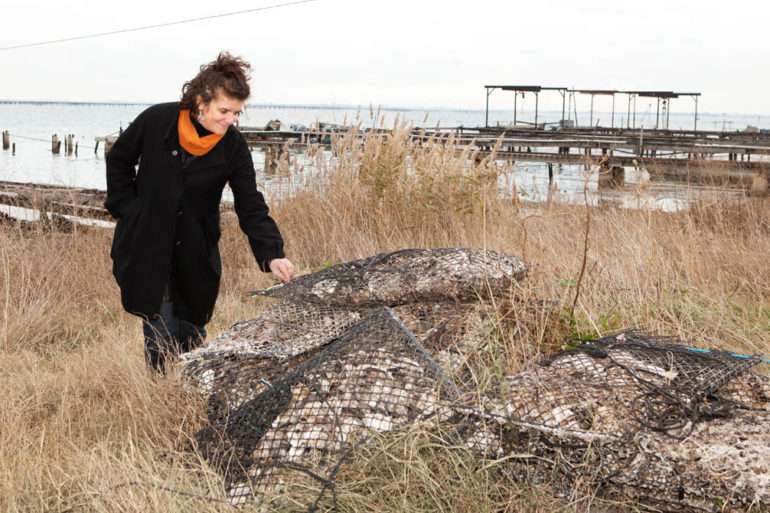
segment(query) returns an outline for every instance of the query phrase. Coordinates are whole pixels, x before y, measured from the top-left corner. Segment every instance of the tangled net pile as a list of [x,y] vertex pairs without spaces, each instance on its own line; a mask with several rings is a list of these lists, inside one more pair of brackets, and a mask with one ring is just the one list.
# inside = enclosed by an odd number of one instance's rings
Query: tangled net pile
[[475,440],[479,450],[490,458],[514,454],[527,454],[531,457],[510,463],[524,480],[548,482],[566,496],[580,483],[601,485],[605,494],[667,510],[724,510],[728,505],[741,510],[754,504],[770,505],[770,380],[750,371],[761,359],[742,357],[721,351],[699,351],[667,338],[631,331],[590,342],[575,350],[561,352],[538,366],[504,379],[502,396],[488,399],[479,411],[469,411],[465,427],[467,439]]
[[546,483],[565,495],[581,485],[601,486],[603,494],[672,510],[700,510],[770,504],[770,427],[770,380],[749,371],[761,360],[720,351],[695,350],[671,339],[630,331],[590,342],[574,350],[561,352],[541,364],[499,381],[496,393],[483,396],[451,379],[461,374],[468,357],[492,335],[480,321],[480,298],[505,296],[527,270],[517,258],[495,252],[469,249],[402,250],[336,266],[263,292],[279,301],[257,318],[237,324],[209,345],[182,357],[184,379],[207,397],[210,426],[197,437],[206,455],[223,473],[232,503],[277,500],[294,486],[318,490],[309,510],[325,497],[334,498],[334,478],[352,450],[372,436],[419,422],[448,429],[481,458],[506,458],[506,465],[524,481]]

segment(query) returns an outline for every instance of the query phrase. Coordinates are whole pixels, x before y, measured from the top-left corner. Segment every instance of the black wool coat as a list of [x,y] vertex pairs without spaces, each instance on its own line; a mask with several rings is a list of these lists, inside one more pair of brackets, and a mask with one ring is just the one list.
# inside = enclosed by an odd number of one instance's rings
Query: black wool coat
[[151,317],[159,312],[165,286],[170,279],[175,314],[180,318],[202,326],[211,318],[220,283],[221,263],[218,246],[220,236],[219,207],[224,186],[228,183],[233,193],[235,209],[241,229],[247,236],[253,253],[261,270],[268,273],[271,259],[283,257],[283,240],[276,224],[270,216],[263,196],[256,188],[254,166],[248,146],[240,132],[232,126],[213,149],[203,156],[183,159],[177,128],[180,105],[176,102],[152,106],[141,113],[119,137],[106,157],[107,195],[105,206],[117,221],[111,252],[113,272],[121,291],[122,304],[128,312],[144,317]]

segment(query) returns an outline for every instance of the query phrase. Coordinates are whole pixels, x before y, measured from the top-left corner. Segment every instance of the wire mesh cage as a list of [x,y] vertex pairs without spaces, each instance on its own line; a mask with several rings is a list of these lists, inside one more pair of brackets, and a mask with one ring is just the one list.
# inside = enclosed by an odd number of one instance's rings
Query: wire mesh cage
[[[236,324],[214,342],[182,357],[182,376],[208,398],[209,426],[197,436],[204,454],[222,471],[233,504],[254,500],[271,505],[299,489],[305,491],[312,510],[325,496],[334,503],[335,481],[341,466],[356,447],[372,436],[431,418],[481,458],[506,460],[506,470],[523,481],[549,483],[558,494],[571,495],[582,485],[600,487],[603,494],[672,510],[713,509],[714,503],[739,507],[770,502],[770,434],[762,425],[770,425],[770,379],[750,371],[761,359],[722,351],[697,349],[675,339],[632,330],[605,337],[559,353],[538,365],[483,385],[465,378],[487,360],[472,357],[498,336],[493,314],[479,299],[503,294],[527,271],[515,257],[488,251],[449,248],[437,250],[403,250],[335,266],[264,292],[276,301],[257,318]],[[461,395],[452,378],[463,386]]]
[[[312,357],[362,319],[376,310],[368,307],[356,309],[310,303],[294,303],[280,300],[253,319],[237,323],[206,346],[182,355],[180,365],[184,381],[208,399],[208,415],[213,422],[266,390],[267,384]],[[434,358],[448,369],[455,368],[461,364],[466,354],[472,350],[473,342],[468,340],[466,326],[477,314],[479,306],[475,304],[451,303],[415,303],[395,307],[392,311],[412,334],[422,343]]]
[[[770,379],[748,372],[760,360],[720,351],[701,352],[665,337],[656,337],[633,331],[607,337],[558,354],[539,366],[502,380],[499,397],[487,395],[480,405],[458,402],[459,393],[429,353],[437,349],[424,347],[390,309],[375,310],[317,351],[287,358],[283,367],[271,367],[276,379],[268,380],[267,367],[241,382],[258,383],[259,393],[212,419],[212,426],[198,434],[203,450],[224,474],[233,504],[251,500],[275,502],[294,489],[314,490],[311,507],[327,496],[334,502],[335,477],[352,450],[374,433],[384,433],[428,418],[453,427],[461,442],[484,458],[511,458],[505,469],[523,481],[549,484],[557,494],[570,495],[580,486],[601,486],[604,494],[673,510],[707,509],[717,502],[738,506],[770,502],[770,487],[762,478],[770,473],[770,436],[760,426],[770,421]],[[401,312],[428,340],[437,319],[452,318],[440,308],[426,306],[427,310],[408,309]]]
[[739,406],[737,390],[728,398],[717,395],[717,390],[744,374],[762,360],[753,357],[737,358],[730,353],[721,351],[699,352],[668,337],[658,337],[635,331],[629,331],[587,343],[574,350],[563,352],[544,362],[544,367],[506,378],[505,389],[513,390],[507,413],[521,420],[558,428],[588,430],[607,433],[621,433],[629,429],[643,427],[682,438],[699,418],[723,415],[730,408]]
[[557,495],[569,498],[580,494],[580,489],[590,494],[598,490],[603,497],[632,502],[662,511],[747,511],[753,506],[763,512],[770,503],[770,434],[766,427],[770,421],[770,410],[743,410],[730,417],[714,418],[698,422],[686,439],[673,438],[663,433],[630,426],[624,434],[608,434],[550,427],[535,423],[523,422],[478,411],[464,410],[466,416],[457,422],[463,439],[468,447],[484,457],[498,459],[507,463],[501,469],[523,482],[548,485]]
[[319,272],[300,277],[287,284],[277,286],[258,293],[267,296],[286,299],[296,302],[316,302],[345,306],[382,305],[393,306],[407,303],[473,300],[503,291],[526,274],[526,267],[518,258],[495,251],[465,248],[440,248],[436,249],[408,249],[376,255],[360,260],[339,264]]
[[561,352],[538,366],[503,380],[500,398],[488,398],[482,409],[473,413],[463,422],[467,440],[476,444],[474,448],[491,457],[526,454],[527,458],[513,459],[510,468],[523,479],[550,483],[558,491],[569,496],[580,483],[601,486],[606,494],[672,510],[712,509],[716,505],[744,508],[751,504],[770,504],[770,432],[760,427],[770,422],[769,378],[749,371],[762,360],[721,351],[696,349],[668,337],[656,337],[634,330],[591,342],[575,350]]
[[205,396],[210,397],[209,415],[224,414],[256,396],[265,389],[266,384],[314,355],[325,345],[360,320],[367,311],[313,304],[302,304],[280,301],[252,319],[237,323],[206,346],[182,355],[180,364],[183,379]]
[[622,368],[635,379],[641,389],[635,400],[635,406],[639,413],[639,421],[655,431],[669,432],[688,426],[702,418],[725,416],[730,408],[745,406],[715,393],[724,385],[747,372],[762,361],[760,357],[737,356],[733,353],[716,350],[702,351],[669,337],[652,336],[638,331],[627,331],[592,343],[594,348],[606,351],[613,364]]
[[456,391],[439,367],[406,327],[387,308],[374,312],[331,343],[315,356],[267,385],[263,392],[243,404],[223,420],[198,434],[207,455],[224,471],[232,503],[238,504],[255,497],[268,501],[285,487],[306,477],[320,485],[320,495],[332,488],[335,475],[348,452],[373,432],[386,432],[414,421],[439,414],[442,402],[455,397]]

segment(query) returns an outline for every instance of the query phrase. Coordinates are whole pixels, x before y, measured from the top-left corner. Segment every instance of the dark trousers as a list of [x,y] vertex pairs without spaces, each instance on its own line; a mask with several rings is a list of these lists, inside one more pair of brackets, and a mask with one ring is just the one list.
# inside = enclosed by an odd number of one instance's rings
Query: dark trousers
[[183,352],[187,352],[201,345],[206,336],[205,326],[199,326],[176,317],[173,312],[173,303],[165,296],[158,314],[150,320],[143,321],[143,329],[145,340],[145,357],[148,365],[161,374],[165,373],[165,360],[170,355],[177,356]]

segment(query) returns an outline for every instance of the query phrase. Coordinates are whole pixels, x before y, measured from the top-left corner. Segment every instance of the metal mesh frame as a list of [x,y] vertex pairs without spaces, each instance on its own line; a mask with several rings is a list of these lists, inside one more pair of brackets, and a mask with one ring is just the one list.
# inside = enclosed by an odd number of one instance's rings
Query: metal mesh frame
[[287,302],[278,302],[253,319],[237,323],[206,346],[182,355],[180,363],[183,380],[209,399],[209,415],[222,415],[255,397],[264,390],[266,383],[279,377],[314,355],[323,347],[365,316],[367,310],[357,310],[313,304],[298,304]]
[[631,330],[589,342],[503,380],[482,394],[474,390],[462,397],[449,379],[488,338],[477,299],[486,294],[500,294],[526,271],[514,257],[486,251],[447,248],[436,250],[403,250],[336,266],[264,292],[281,300],[257,318],[237,324],[213,343],[183,358],[183,376],[209,398],[210,426],[198,434],[201,450],[223,472],[232,502],[279,501],[283,492],[296,485],[317,491],[311,509],[324,497],[333,497],[336,475],[352,450],[375,433],[382,433],[430,418],[453,429],[459,442],[485,458],[507,458],[506,470],[523,480],[550,484],[558,494],[570,495],[582,484],[603,489],[601,493],[673,510],[709,509],[716,501],[743,508],[753,501],[770,505],[770,485],[762,481],[762,472],[770,476],[770,433],[758,426],[770,424],[770,379],[749,372],[761,359],[688,347],[678,340]]
[[349,306],[393,306],[408,303],[474,300],[501,292],[526,275],[526,267],[518,258],[495,251],[463,248],[439,248],[435,249],[407,249],[389,253],[383,253],[365,259],[339,264],[319,272],[299,277],[284,285],[280,285],[255,293],[298,302],[319,302],[325,304]]
[[[689,346],[673,337],[654,336],[637,330],[630,330],[589,343],[593,348],[604,349],[616,365],[623,367],[639,381],[662,393],[661,385],[666,385],[666,395],[671,395],[692,407],[715,392],[726,384],[762,362],[761,357],[746,356],[739,357],[727,351],[711,350],[704,352]],[[628,362],[624,361],[626,352],[632,359]]]
[[[760,359],[735,357],[725,351],[697,352],[667,337],[655,337],[636,331],[613,335],[558,354],[541,365],[504,380],[502,398],[490,398],[480,407],[457,404],[458,392],[425,348],[389,308],[374,312],[312,355],[300,363],[289,358],[294,370],[281,369],[275,381],[261,380],[261,393],[231,410],[198,435],[208,457],[222,468],[233,504],[254,500],[272,503],[295,487],[317,491],[310,508],[327,496],[334,500],[334,479],[351,451],[375,432],[383,433],[431,417],[442,425],[453,425],[460,442],[485,458],[511,458],[505,468],[519,480],[550,485],[556,494],[568,496],[579,486],[601,487],[605,496],[632,500],[668,510],[708,509],[715,501],[746,508],[751,502],[770,503],[770,493],[752,473],[760,460],[770,463],[770,435],[757,426],[770,422],[770,379],[748,372]],[[468,315],[463,306],[446,309],[430,306],[402,310],[411,325],[424,328],[425,341],[435,335],[434,324]],[[658,397],[673,401],[664,412],[659,408]],[[766,411],[744,411],[748,408],[764,407]],[[735,453],[724,454],[724,443]],[[737,400],[748,396],[753,404]]]
[[[353,309],[314,304],[303,304],[280,301],[254,319],[237,323],[206,346],[182,355],[180,364],[183,381],[207,398],[209,419],[214,421],[263,392],[268,384],[315,355],[349,328],[374,310],[369,308]],[[477,305],[457,303],[417,304],[396,306],[392,312],[426,348],[434,358],[447,368],[454,368],[462,364],[465,353],[472,349],[464,347],[465,325],[478,309]]]
[[506,388],[520,390],[520,395],[511,398],[508,413],[520,420],[545,426],[610,433],[621,433],[633,426],[664,432],[672,436],[684,437],[698,420],[726,414],[729,409],[741,404],[719,396],[714,392],[761,362],[760,358],[736,358],[727,352],[715,351],[704,353],[694,351],[668,337],[656,337],[637,331],[629,331],[587,343],[578,349],[561,353],[543,363],[550,370],[536,369],[507,378]]
[[337,470],[350,449],[373,432],[385,432],[439,413],[441,399],[456,398],[457,391],[423,347],[388,308],[373,313],[330,344],[314,357],[296,367],[293,371],[269,384],[261,394],[243,404],[218,425],[203,430],[198,436],[206,454],[223,469],[232,502],[238,504],[257,496],[266,499],[298,477],[309,476],[321,484],[321,493],[332,487]]
[[762,360],[721,351],[700,352],[669,337],[657,337],[631,330],[588,343],[577,349],[559,353],[538,367],[505,379],[503,399],[490,399],[480,410],[466,409],[467,418],[461,423],[467,445],[486,457],[502,458],[511,455],[527,455],[511,459],[510,469],[518,478],[551,484],[557,493],[569,494],[581,483],[593,486],[601,485],[605,495],[628,499],[668,510],[711,510],[717,503],[743,508],[753,503],[770,505],[770,484],[764,476],[770,475],[770,431],[760,426],[770,424],[770,379],[749,371]]
[[770,471],[770,432],[765,428],[770,422],[770,408],[759,411],[739,411],[733,417],[712,419],[697,424],[685,440],[677,440],[658,432],[632,429],[620,436],[557,428],[528,423],[469,409],[463,410],[456,420],[461,440],[472,450],[487,458],[505,458],[506,464],[501,469],[512,474],[517,480],[549,486],[557,496],[572,497],[581,486],[589,492],[599,487],[602,496],[649,506],[665,511],[745,511],[751,506],[770,505],[770,488],[766,477]]

